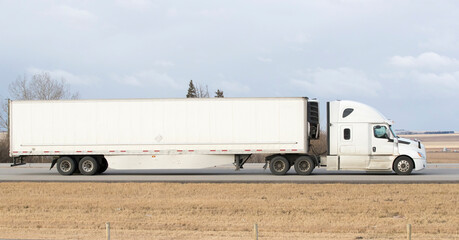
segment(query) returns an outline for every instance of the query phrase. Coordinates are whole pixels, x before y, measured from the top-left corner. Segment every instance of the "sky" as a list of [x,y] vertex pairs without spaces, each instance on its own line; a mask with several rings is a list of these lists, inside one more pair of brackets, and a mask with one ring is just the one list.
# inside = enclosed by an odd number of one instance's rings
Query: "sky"
[[321,102],[322,119],[326,101],[334,100],[352,100],[365,103],[376,108],[388,118],[394,120],[396,129],[421,130],[459,130],[459,1],[425,1],[331,0],[309,1],[298,0],[166,1],[131,0],[98,1],[82,0],[38,1],[0,0],[0,98],[8,99],[8,85],[20,76],[29,77],[36,73],[48,72],[55,79],[64,78],[72,91],[78,91],[82,99],[141,98],[185,98],[190,79],[203,86],[207,85],[211,95],[218,89],[223,90],[225,97],[303,97],[316,98]]

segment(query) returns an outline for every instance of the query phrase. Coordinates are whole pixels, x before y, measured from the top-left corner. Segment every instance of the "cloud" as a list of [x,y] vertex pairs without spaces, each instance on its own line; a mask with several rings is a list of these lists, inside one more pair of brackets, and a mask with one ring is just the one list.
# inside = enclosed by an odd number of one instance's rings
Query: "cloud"
[[430,38],[419,43],[418,45],[420,48],[427,49],[431,50],[434,49],[442,51],[454,51],[454,50],[459,48],[459,42],[458,37],[454,36],[455,31],[452,29],[448,29],[446,34],[444,33],[434,33]]
[[264,62],[269,63],[273,61],[271,58],[267,58],[259,57],[257,59],[262,62]]
[[249,86],[236,81],[232,81],[224,80],[225,81],[221,81],[219,85],[222,87],[218,89],[225,90],[223,91],[233,93],[246,94],[250,92],[250,90],[251,90]]
[[116,4],[121,7],[124,8],[132,9],[137,10],[144,10],[149,8],[154,7],[154,5],[151,1],[147,0],[116,0]]
[[410,56],[395,56],[390,59],[390,63],[398,68],[392,74],[385,76],[387,78],[409,83],[412,89],[417,89],[411,94],[417,94],[421,97],[429,96],[442,97],[449,97],[457,95],[457,91],[459,91],[459,61],[458,59],[440,55],[433,52],[425,52],[416,57]]
[[440,96],[456,96],[459,89],[459,71],[454,72],[434,73],[424,73],[416,71],[412,71],[408,76],[415,82],[415,86],[417,85],[426,92],[430,93],[431,96],[439,97]]
[[123,77],[116,77],[116,78],[118,82],[126,85],[137,86],[141,86],[143,85],[140,80],[136,77],[132,76],[125,76]]
[[198,15],[206,17],[221,17],[228,13],[227,12],[225,9],[220,8],[218,9],[205,9],[198,12]]
[[433,52],[425,52],[416,57],[410,56],[394,56],[390,58],[389,63],[397,67],[410,68],[422,68],[437,69],[453,67],[459,67],[459,60],[445,56],[443,56]]
[[172,67],[176,65],[172,62],[163,60],[158,60],[154,62],[153,65],[159,67]]
[[90,85],[99,82],[99,78],[95,77],[96,76],[77,75],[61,69],[51,70],[42,69],[34,67],[31,67],[26,70],[28,74],[32,75],[46,72],[49,73],[52,78],[60,79],[64,79],[68,84],[75,85]]
[[165,87],[169,87],[175,89],[180,89],[183,87],[175,81],[172,77],[165,73],[160,73],[155,70],[151,69],[149,70],[145,70],[134,73],[130,75],[124,75],[122,76],[114,75],[111,77],[118,82],[122,84],[134,86],[152,86],[152,85]]
[[443,72],[435,72],[429,71],[425,72],[416,69],[398,72],[394,72],[387,74],[381,74],[380,77],[392,88],[391,93],[396,92],[399,96],[407,95],[429,101],[435,99],[456,97],[459,90],[459,71]]
[[50,10],[45,13],[47,15],[56,16],[58,17],[76,21],[88,21],[96,19],[96,16],[87,10],[75,8],[70,6],[65,5],[61,5],[61,6],[52,7]]
[[175,8],[169,8],[166,12],[166,16],[171,17],[177,17],[178,15],[178,10]]
[[304,44],[308,42],[309,42],[309,38],[306,34],[302,33],[296,33],[298,34],[289,37],[285,37],[285,41],[287,42],[300,44]]
[[331,69],[325,69],[321,68],[313,69],[308,69],[305,71],[298,71],[298,77],[291,79],[291,84],[295,86],[300,87],[307,91],[310,96],[314,95],[322,97],[345,97],[356,96],[356,94],[366,96],[377,96],[382,87],[379,82],[369,79],[364,72],[350,68],[346,68]]

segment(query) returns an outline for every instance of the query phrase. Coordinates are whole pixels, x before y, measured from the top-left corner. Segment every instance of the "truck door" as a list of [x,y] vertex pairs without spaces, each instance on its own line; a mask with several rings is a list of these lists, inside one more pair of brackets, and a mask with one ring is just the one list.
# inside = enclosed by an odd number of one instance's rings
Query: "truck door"
[[366,169],[369,163],[368,142],[368,124],[362,123],[348,123],[346,124],[340,124],[339,139],[338,145],[339,165],[339,169]]
[[394,146],[395,146],[394,142],[391,138],[390,132],[388,126],[384,124],[370,124],[371,128],[370,130],[371,136],[370,153],[372,156],[376,156],[393,155],[394,153]]

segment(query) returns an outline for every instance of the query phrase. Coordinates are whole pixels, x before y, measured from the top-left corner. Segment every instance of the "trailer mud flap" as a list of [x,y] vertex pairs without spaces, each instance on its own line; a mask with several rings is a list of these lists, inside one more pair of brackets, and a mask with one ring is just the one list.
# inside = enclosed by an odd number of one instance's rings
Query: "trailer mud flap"
[[57,162],[58,159],[53,159],[49,170],[50,170],[54,167]]

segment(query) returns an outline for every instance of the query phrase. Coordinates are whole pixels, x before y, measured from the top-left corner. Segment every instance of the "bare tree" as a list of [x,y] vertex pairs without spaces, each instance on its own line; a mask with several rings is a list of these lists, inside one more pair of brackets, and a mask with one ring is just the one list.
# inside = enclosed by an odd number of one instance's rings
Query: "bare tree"
[[1,98],[0,101],[0,132],[5,131],[7,131],[8,119],[8,104],[6,100],[5,102],[3,98]]
[[8,121],[7,108],[7,103],[2,97],[0,100],[0,152],[0,162],[10,162],[9,153],[9,142],[7,136],[6,138],[7,132],[6,134]]
[[[9,142],[7,137],[5,136],[0,136],[0,163],[5,162],[11,162],[11,158],[9,156]],[[5,132],[0,132],[1,135],[6,134]]]
[[[58,80],[51,77],[49,73],[44,72],[42,73],[34,74],[30,80],[25,76],[20,76],[9,85],[9,90],[10,98],[14,100],[47,100],[70,99],[75,99],[79,98],[78,92],[71,92],[68,85],[65,80],[62,78]],[[2,98],[0,102],[0,131],[7,131],[8,121],[8,103]],[[5,162],[9,159],[8,155],[9,143],[9,139],[4,139],[0,141],[0,162]],[[34,157],[31,161],[36,162],[50,161],[49,159],[41,157]]]
[[200,98],[209,98],[208,86],[206,84],[204,88],[203,85],[199,84],[198,85],[197,83],[196,94],[197,92],[197,97]]
[[322,130],[321,130],[319,139],[315,139],[310,141],[310,145],[309,152],[310,154],[322,156],[327,154],[328,149],[327,136],[327,132]]
[[29,81],[26,76],[19,77],[13,82],[9,85],[9,89],[10,95],[12,99],[21,100],[47,100],[70,99],[75,99],[79,98],[78,92],[72,93],[70,92],[69,87],[65,80],[62,78],[59,80],[51,78],[49,73],[44,72],[33,75],[31,80]]

